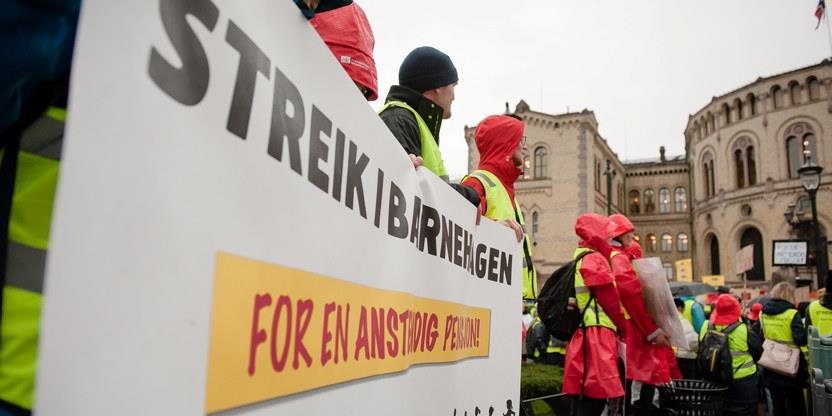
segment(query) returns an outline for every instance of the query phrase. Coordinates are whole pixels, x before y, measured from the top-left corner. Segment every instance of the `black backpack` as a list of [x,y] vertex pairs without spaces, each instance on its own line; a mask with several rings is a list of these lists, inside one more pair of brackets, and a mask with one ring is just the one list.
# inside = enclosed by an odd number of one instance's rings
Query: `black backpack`
[[582,312],[578,307],[575,289],[575,275],[577,264],[581,259],[593,251],[588,251],[581,254],[576,258],[554,271],[544,285],[538,297],[537,308],[539,316],[551,336],[561,340],[569,340],[582,321]]
[[697,360],[699,368],[704,379],[710,381],[726,385],[730,385],[733,380],[733,374],[732,357],[730,352],[728,335],[742,323],[736,322],[728,326],[721,332],[715,328],[714,324],[708,321],[708,330],[699,345]]

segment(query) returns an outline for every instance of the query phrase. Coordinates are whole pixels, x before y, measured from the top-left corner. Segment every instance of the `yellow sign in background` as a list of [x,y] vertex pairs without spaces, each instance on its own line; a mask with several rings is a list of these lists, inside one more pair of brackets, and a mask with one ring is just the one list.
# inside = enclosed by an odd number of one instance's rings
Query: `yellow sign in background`
[[717,287],[718,286],[723,286],[725,283],[725,279],[723,275],[707,275],[701,277],[703,283],[705,283],[711,286]]
[[377,289],[298,270],[219,252],[217,256],[205,410],[210,413],[355,379],[402,371],[415,364],[451,362],[470,357],[486,357],[489,353],[491,310],[413,296],[407,293]]
[[688,258],[675,261],[676,280],[683,282],[692,282],[692,259]]

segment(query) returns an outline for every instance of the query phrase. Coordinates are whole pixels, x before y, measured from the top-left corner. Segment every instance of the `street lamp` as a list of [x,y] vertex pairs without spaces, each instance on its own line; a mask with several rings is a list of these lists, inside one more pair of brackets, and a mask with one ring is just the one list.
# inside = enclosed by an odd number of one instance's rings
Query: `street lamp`
[[817,280],[818,287],[821,288],[821,281],[828,290],[832,289],[832,282],[828,279],[824,282],[828,270],[826,255],[826,245],[825,238],[821,237],[819,224],[817,219],[816,194],[820,184],[823,168],[814,163],[809,159],[798,171],[802,185],[809,195],[811,203],[812,215],[812,221],[815,239],[814,245]]
[[604,173],[607,178],[607,214],[608,216],[612,214],[611,202],[612,190],[612,184],[614,176],[616,175],[616,171],[611,169],[611,160],[607,159],[606,162],[606,169]]

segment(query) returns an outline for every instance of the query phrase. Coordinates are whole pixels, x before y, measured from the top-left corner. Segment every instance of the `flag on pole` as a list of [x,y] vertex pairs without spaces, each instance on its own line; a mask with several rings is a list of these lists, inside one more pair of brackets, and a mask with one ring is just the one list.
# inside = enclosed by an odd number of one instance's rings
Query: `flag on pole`
[[818,19],[816,27],[816,31],[818,29],[821,23],[823,17],[825,13],[825,1],[823,0],[819,0],[818,4],[814,13],[814,14]]

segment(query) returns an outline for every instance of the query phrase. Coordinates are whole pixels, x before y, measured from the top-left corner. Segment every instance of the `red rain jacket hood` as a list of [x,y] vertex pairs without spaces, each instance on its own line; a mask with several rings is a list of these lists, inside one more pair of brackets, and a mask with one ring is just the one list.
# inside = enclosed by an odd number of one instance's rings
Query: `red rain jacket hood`
[[372,29],[363,10],[354,2],[349,5],[321,13],[317,13],[309,22],[315,29],[353,81],[372,91],[367,100],[372,101],[378,99],[377,74],[373,56],[374,40]]
[[610,255],[611,247],[608,242],[608,234],[607,229],[609,225],[609,219],[600,215],[592,213],[586,213],[579,216],[575,226],[575,232],[581,239],[579,243],[580,247],[585,247],[601,253],[608,259]]
[[629,219],[625,216],[620,214],[614,214],[609,217],[610,223],[608,230],[610,238],[614,238],[631,231],[634,231],[635,229],[633,225]]
[[513,117],[504,115],[493,115],[487,117],[478,124],[475,133],[475,140],[480,156],[479,169],[486,170],[498,177],[512,198],[514,197],[514,183],[518,177],[522,173],[522,169],[518,168],[512,160],[512,155],[521,142],[524,131],[524,126],[523,122]]

